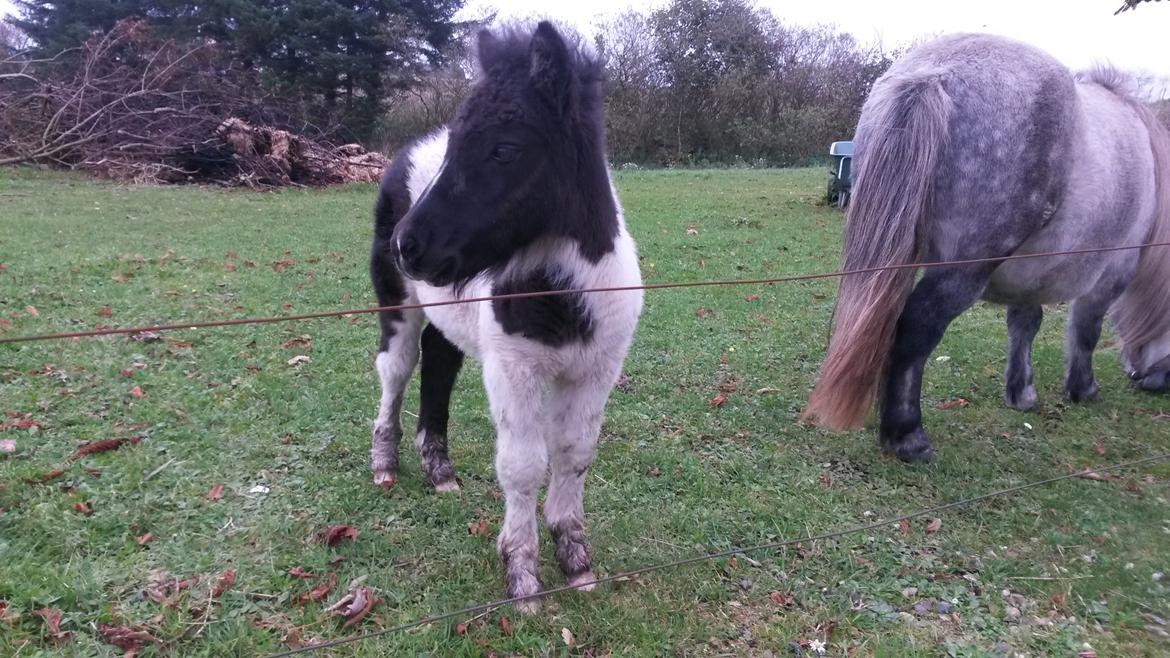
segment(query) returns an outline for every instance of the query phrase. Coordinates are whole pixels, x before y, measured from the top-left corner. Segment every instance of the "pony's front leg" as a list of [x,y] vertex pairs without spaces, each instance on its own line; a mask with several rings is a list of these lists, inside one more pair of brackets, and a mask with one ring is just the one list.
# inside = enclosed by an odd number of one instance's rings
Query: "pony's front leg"
[[1110,306],[1125,288],[1122,283],[1107,276],[1096,288],[1072,303],[1066,328],[1064,394],[1070,401],[1079,402],[1097,400],[1098,388],[1093,372],[1092,357],[1100,337],[1104,318]]
[[[583,491],[588,469],[594,459],[606,401],[618,373],[601,370],[586,381],[560,382],[554,384],[549,402],[548,446],[551,469],[551,478],[544,507],[545,521],[554,541],[556,557],[569,585],[589,584],[595,579],[592,569],[590,549],[585,537]],[[588,591],[594,589],[592,584],[579,588]]]
[[[483,369],[484,380],[497,433],[496,474],[505,498],[505,516],[496,546],[505,572],[507,597],[511,598],[532,596],[542,590],[538,575],[539,538],[536,517],[537,494],[545,478],[548,461],[544,435],[545,421],[544,398],[546,381],[530,369],[503,362],[498,358],[485,358]],[[532,613],[540,607],[536,597],[515,604],[521,612]]]
[[396,477],[399,457],[399,444],[402,433],[400,421],[400,412],[406,386],[417,363],[419,355],[419,333],[423,319],[422,312],[418,310],[380,314],[382,331],[375,365],[381,385],[381,396],[378,413],[373,426],[371,442],[371,466],[375,484],[384,487],[393,486]]

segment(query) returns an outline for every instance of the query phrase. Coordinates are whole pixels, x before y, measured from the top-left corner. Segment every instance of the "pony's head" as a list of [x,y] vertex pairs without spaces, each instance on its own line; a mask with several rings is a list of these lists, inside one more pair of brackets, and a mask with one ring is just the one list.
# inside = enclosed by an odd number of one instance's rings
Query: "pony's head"
[[566,40],[549,22],[542,22],[533,30],[480,31],[477,42],[480,77],[452,120],[444,161],[435,179],[398,224],[392,243],[404,274],[437,285],[450,285],[505,263],[516,252],[545,236],[577,237],[586,256],[597,250],[598,237],[611,241],[616,229],[616,209],[611,196],[605,158],[600,62],[574,39]]
[[1141,389],[1152,391],[1161,391],[1170,388],[1170,333],[1146,343],[1137,348],[1127,347],[1122,350],[1121,359],[1123,367],[1126,373],[1136,384]]

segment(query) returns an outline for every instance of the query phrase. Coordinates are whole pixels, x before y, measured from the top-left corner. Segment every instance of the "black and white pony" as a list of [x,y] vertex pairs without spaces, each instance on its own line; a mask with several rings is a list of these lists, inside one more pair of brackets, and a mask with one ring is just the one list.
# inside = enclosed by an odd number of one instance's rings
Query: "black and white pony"
[[[1170,137],[1151,111],[1126,91],[1123,78],[1105,69],[1077,78],[1053,58],[1031,46],[989,35],[952,35],[919,47],[900,60],[876,83],[862,111],[855,140],[855,183],[846,225],[843,270],[1170,241]],[[829,351],[805,414],[831,429],[860,426],[875,395],[879,396],[881,445],[908,462],[929,458],[933,450],[921,423],[920,390],[925,361],[952,320],[980,299],[1006,305],[1009,337],[1005,401],[1010,408],[1029,409],[1037,403],[1030,360],[1031,344],[1042,322],[1042,304],[1071,301],[1067,330],[1064,393],[1071,401],[1093,400],[1098,394],[1091,361],[1106,315],[1111,314],[1122,340],[1122,361],[1130,377],[1144,390],[1165,390],[1170,372],[1170,247],[1153,248],[926,269],[915,286],[913,268],[849,276],[841,281]]]
[[[542,22],[534,29],[483,30],[478,36],[478,79],[450,125],[399,151],[384,174],[376,208],[370,272],[380,305],[423,303],[517,292],[639,285],[641,281],[635,244],[626,229],[608,171],[605,150],[601,62],[575,40],[566,41],[550,23]],[[573,294],[444,306],[415,311],[382,313],[377,369],[383,393],[371,439],[374,483],[387,487],[395,481],[401,432],[399,415],[404,389],[421,354],[420,412],[415,440],[425,475],[440,493],[460,489],[447,453],[449,397],[466,353],[482,362],[484,382],[497,433],[496,474],[505,496],[505,517],[497,542],[511,598],[539,593],[537,494],[552,466],[544,513],[560,566],[570,585],[594,580],[584,529],[583,488],[601,428],[604,407],[630,345],[643,302],[640,291],[583,295]]]

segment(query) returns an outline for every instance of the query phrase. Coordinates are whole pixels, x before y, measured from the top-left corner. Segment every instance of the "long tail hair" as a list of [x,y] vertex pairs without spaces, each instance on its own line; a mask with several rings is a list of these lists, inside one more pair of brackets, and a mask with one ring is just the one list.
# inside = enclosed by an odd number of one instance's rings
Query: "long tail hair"
[[[856,136],[858,144],[853,192],[846,220],[842,269],[847,270],[911,264],[917,261],[930,202],[932,183],[939,155],[946,139],[951,100],[935,74],[890,76],[878,84],[863,108]],[[835,306],[833,331],[817,385],[809,398],[803,417],[829,429],[857,428],[864,422],[885,373],[898,320],[913,284],[914,269],[906,268],[846,276],[841,279]]]
[[[1142,250],[1136,275],[1111,309],[1113,319],[1126,350],[1139,349],[1147,343],[1170,333],[1170,247],[1151,247]],[[1155,221],[1146,241],[1154,243],[1170,243],[1170,133],[1150,108],[1138,100],[1131,97],[1132,105],[1144,124],[1149,135],[1155,170]],[[1107,70],[1094,72],[1089,78],[1121,95],[1126,95],[1116,82],[1117,74]]]

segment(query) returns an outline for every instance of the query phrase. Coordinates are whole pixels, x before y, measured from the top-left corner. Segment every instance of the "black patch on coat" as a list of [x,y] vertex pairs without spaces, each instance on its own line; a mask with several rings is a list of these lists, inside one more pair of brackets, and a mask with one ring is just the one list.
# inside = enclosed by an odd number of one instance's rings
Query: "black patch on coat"
[[[374,214],[374,235],[371,248],[370,265],[370,275],[379,306],[400,305],[405,298],[405,287],[403,278],[393,257],[391,249],[394,227],[410,207],[410,197],[407,184],[411,163],[410,158],[413,145],[403,149],[393,157],[382,177]],[[397,311],[379,313],[381,332],[378,351],[386,351],[390,338],[395,334],[394,323],[402,321],[402,313]]]
[[[491,305],[496,318],[506,333],[521,336],[556,348],[572,342],[586,342],[591,339],[593,331],[593,320],[580,294],[569,293],[556,295],[514,299],[494,300]],[[552,290],[567,290],[575,288],[572,279],[558,268],[551,266],[545,266],[520,277],[505,279],[496,283],[492,290],[492,295],[501,295]]]
[[450,397],[464,359],[464,354],[444,336],[435,325],[429,324],[422,330],[421,345],[420,405],[417,430],[426,432],[420,449],[422,468],[433,485],[439,485],[451,481],[455,476],[449,457],[447,442]]

